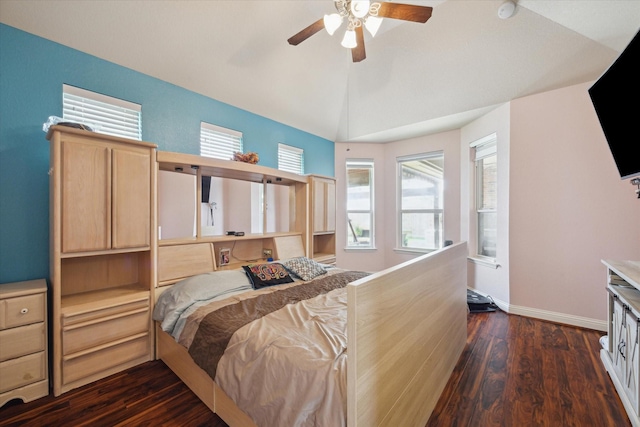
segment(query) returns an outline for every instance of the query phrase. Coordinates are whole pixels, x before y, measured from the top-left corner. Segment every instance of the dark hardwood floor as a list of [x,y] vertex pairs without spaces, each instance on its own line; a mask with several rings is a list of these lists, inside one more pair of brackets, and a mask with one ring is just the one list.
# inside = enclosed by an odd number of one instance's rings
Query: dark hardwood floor
[[[426,427],[477,426],[501,426],[505,427],[536,426],[622,427],[631,426],[620,400],[599,358],[601,332],[565,326],[498,312],[469,314],[468,319],[468,343]],[[51,395],[26,404],[14,400],[0,409],[0,426],[197,426],[226,427],[225,423],[196,398],[161,361],[152,361],[55,398]]]

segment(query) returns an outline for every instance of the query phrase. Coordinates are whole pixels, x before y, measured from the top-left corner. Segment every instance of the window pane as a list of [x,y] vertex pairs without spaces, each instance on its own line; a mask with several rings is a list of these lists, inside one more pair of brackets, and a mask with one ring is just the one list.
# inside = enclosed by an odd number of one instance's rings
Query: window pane
[[407,161],[400,163],[402,180],[401,187],[401,210],[416,209],[441,209],[443,204],[442,192],[443,172],[442,167],[443,161],[443,157],[441,157],[417,160]]
[[497,222],[497,212],[478,212],[478,224],[479,230],[478,237],[478,254],[481,255],[494,258],[496,257]]
[[440,153],[412,157],[398,160],[399,182],[400,227],[399,244],[400,248],[408,248],[422,250],[434,250],[442,247],[443,235],[443,220],[444,156]]
[[439,213],[402,213],[401,218],[401,224],[402,236],[401,246],[406,248],[429,249],[439,249],[442,245],[442,236],[443,232],[442,215]]
[[347,246],[371,246],[371,213],[348,213],[348,227],[347,234],[348,237]]
[[497,155],[492,155],[494,156],[487,157],[478,161],[478,203],[477,210],[495,210],[497,206]]
[[346,161],[347,184],[346,188],[347,194],[347,247],[358,248],[374,248],[374,229],[373,231],[374,203],[373,198],[374,192],[373,188],[374,164],[372,160],[366,159],[352,159]]
[[347,210],[371,210],[371,181],[370,173],[371,169],[367,168],[348,168],[347,171],[347,190],[348,194],[347,201]]

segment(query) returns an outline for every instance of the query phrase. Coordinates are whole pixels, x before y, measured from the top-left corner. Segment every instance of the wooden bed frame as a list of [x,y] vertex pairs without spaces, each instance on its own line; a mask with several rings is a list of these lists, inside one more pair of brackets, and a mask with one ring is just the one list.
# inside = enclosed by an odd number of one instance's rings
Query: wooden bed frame
[[[411,426],[423,427],[427,422],[465,346],[467,333],[466,274],[467,252],[466,242],[461,242],[382,271],[347,285],[348,304],[347,309],[348,340],[347,371],[347,425],[351,427],[360,426]],[[191,358],[187,350],[156,325],[157,358],[162,359],[206,405],[232,427],[256,426]],[[159,285],[156,295],[161,293],[164,285],[169,285],[184,277],[215,270],[214,250],[211,242],[159,247]]]

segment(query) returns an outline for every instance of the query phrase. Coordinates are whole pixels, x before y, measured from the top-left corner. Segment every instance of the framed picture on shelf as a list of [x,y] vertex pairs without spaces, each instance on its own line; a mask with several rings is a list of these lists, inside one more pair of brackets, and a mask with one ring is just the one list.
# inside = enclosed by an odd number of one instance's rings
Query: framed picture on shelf
[[230,262],[231,254],[231,250],[228,248],[224,248],[220,249],[220,256],[219,265],[222,266],[228,265]]

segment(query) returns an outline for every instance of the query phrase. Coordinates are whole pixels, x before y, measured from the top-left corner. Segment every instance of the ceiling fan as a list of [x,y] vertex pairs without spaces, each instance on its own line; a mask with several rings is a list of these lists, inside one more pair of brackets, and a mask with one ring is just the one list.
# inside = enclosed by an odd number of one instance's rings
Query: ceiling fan
[[334,0],[337,13],[326,15],[288,39],[288,44],[297,45],[318,32],[324,28],[332,36],[346,18],[347,28],[341,44],[346,48],[351,48],[353,62],[360,62],[366,58],[364,40],[363,25],[373,37],[376,33],[384,17],[385,18],[424,23],[431,17],[433,7],[385,2],[372,2],[368,0]]

